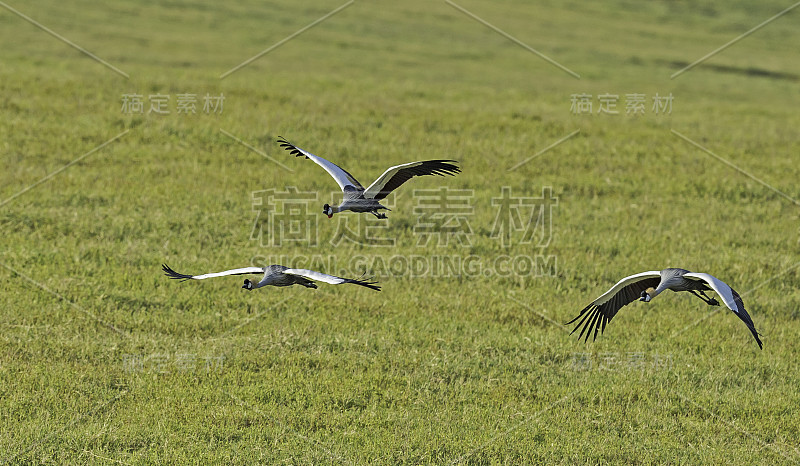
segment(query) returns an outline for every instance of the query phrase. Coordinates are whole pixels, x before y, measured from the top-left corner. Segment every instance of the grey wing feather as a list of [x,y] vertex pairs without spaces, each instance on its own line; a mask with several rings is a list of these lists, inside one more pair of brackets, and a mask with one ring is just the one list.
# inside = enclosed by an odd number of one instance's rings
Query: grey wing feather
[[660,277],[651,277],[642,279],[626,285],[605,301],[598,304],[596,303],[603,299],[605,295],[591,303],[582,310],[578,316],[566,324],[567,326],[580,319],[575,328],[570,334],[572,334],[582,326],[584,326],[578,338],[579,340],[586,332],[585,342],[587,342],[593,328],[594,330],[593,342],[596,339],[598,332],[603,333],[606,325],[616,314],[621,308],[640,298],[642,292],[651,287],[656,288],[660,282]]
[[404,183],[415,176],[436,175],[442,176],[447,175],[454,175],[461,172],[460,168],[456,165],[457,161],[451,160],[430,160],[407,163],[395,166],[389,168],[365,190],[364,196],[369,199],[381,200]]
[[351,283],[366,287],[380,292],[380,287],[376,286],[377,282],[373,281],[357,279],[347,279],[310,270],[304,269],[287,269],[282,272],[286,274],[302,276],[308,279],[322,281],[326,283],[337,285],[340,284]]

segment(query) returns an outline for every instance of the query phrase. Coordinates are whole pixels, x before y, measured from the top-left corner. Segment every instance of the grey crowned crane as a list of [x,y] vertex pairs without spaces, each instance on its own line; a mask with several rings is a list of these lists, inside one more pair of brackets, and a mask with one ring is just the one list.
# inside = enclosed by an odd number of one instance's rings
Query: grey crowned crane
[[366,287],[379,292],[381,287],[376,286],[377,282],[367,280],[342,278],[306,269],[293,269],[280,265],[272,265],[265,267],[248,267],[229,270],[221,272],[198,275],[189,275],[176,272],[164,263],[161,268],[169,278],[183,281],[188,280],[197,280],[232,275],[255,274],[264,274],[260,281],[255,283],[249,279],[245,279],[242,288],[251,290],[267,286],[285,287],[297,284],[310,288],[316,289],[317,285],[313,281],[319,281],[334,285],[350,283]]
[[619,281],[614,286],[583,309],[579,315],[567,324],[580,320],[571,334],[583,327],[578,339],[586,332],[585,343],[594,329],[593,341],[597,338],[598,330],[602,335],[606,325],[617,313],[621,308],[637,300],[648,302],[665,290],[690,292],[711,306],[720,306],[716,299],[706,296],[705,291],[713,290],[722,300],[725,305],[743,321],[752,334],[761,349],[764,348],[751,318],[745,309],[740,295],[724,282],[709,274],[703,273],[695,273],[679,268],[668,268],[661,271],[648,271],[626,277]]
[[328,172],[335,180],[342,190],[344,195],[342,203],[338,206],[331,206],[327,203],[323,207],[323,213],[331,218],[333,214],[349,210],[355,212],[368,212],[380,219],[387,218],[385,214],[379,212],[379,210],[390,210],[378,202],[413,177],[428,175],[455,175],[461,171],[454,160],[432,160],[412,162],[390,167],[377,179],[365,189],[351,174],[335,164],[291,144],[281,136],[277,141],[279,145],[297,157],[304,157],[315,162]]

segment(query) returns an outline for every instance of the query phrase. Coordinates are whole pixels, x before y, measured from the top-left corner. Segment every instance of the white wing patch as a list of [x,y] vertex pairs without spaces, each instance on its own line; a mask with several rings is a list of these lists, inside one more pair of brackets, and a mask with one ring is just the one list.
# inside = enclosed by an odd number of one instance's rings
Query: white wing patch
[[210,278],[232,275],[247,274],[253,274],[264,273],[264,269],[259,267],[248,267],[244,268],[234,269],[230,270],[221,272],[204,274],[202,275],[193,276],[192,279],[200,280]]
[[365,188],[349,173],[335,164],[296,146],[283,139],[278,139],[279,144],[291,153],[297,156],[301,154],[313,161],[326,170],[335,180],[343,191],[347,185],[362,190]]
[[653,278],[660,277],[660,271],[648,271],[629,276],[622,279],[618,282],[610,289],[605,293],[596,299],[593,303],[596,305],[600,305],[610,300],[618,292],[624,287],[632,283],[640,281],[649,278]]
[[301,276],[312,280],[325,282],[326,283],[335,285],[345,283],[346,280],[342,278],[314,271],[305,269],[287,269],[282,272],[286,274]]
[[732,290],[729,285],[709,274],[705,273],[688,273],[682,276],[686,278],[698,280],[705,282],[720,296],[728,308],[734,312],[738,313],[739,311],[738,307],[735,302]]
[[166,276],[172,279],[184,281],[189,279],[198,280],[230,275],[251,274],[258,274],[266,272],[264,268],[256,267],[249,267],[229,270],[221,272],[204,274],[202,275],[193,275],[178,273],[165,264],[162,264],[162,269]]

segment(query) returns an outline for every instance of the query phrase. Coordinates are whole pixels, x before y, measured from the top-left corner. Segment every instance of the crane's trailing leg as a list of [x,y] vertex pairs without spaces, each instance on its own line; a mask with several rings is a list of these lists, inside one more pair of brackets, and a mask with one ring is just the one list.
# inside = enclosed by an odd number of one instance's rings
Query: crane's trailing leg
[[699,293],[703,296],[708,299],[708,304],[712,306],[720,306],[720,303],[714,298],[709,297],[703,292],[705,291],[700,290]]
[[711,306],[720,306],[719,302],[715,299],[707,296],[702,290],[694,291],[696,290],[690,290],[690,292],[696,296],[701,299],[707,304]]

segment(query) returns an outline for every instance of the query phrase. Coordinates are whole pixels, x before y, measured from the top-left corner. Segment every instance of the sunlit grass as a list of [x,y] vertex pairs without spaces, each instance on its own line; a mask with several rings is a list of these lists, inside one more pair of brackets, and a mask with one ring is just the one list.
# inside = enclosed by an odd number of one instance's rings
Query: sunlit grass
[[[319,1],[301,5],[254,2],[99,5],[89,1],[67,5],[41,0],[13,6],[131,75],[128,81],[8,11],[0,8],[0,150],[4,166],[0,178],[0,312],[4,338],[0,339],[0,459],[18,462],[435,463],[776,463],[797,461],[800,431],[797,413],[800,231],[798,199],[797,76],[795,13],[788,15],[673,81],[669,75],[787,6],[608,2],[596,5],[457,2],[582,76],[579,81],[443,2],[358,2],[226,78],[219,76],[342,4]],[[389,248],[333,241],[339,221],[320,214],[337,186],[321,168],[276,146],[278,136],[342,165],[366,185],[392,164],[421,159],[458,159],[464,172],[456,177],[416,179],[401,188],[380,236],[395,241]],[[562,325],[622,276],[670,265],[713,274],[740,291],[766,346],[760,351],[744,325],[729,311],[715,312],[690,296],[667,293],[651,303],[625,307],[593,345],[576,341]],[[380,293],[351,286],[243,291],[240,276],[180,284],[166,280],[159,268],[165,262],[181,272],[201,273],[251,265],[273,256],[332,273],[360,276],[366,263],[384,286]],[[256,192],[291,187],[318,194],[316,245],[253,238]],[[467,241],[420,245],[417,189],[439,189],[470,190]],[[555,199],[551,231],[541,247],[513,230],[505,246],[497,237],[497,204],[505,185],[517,197],[538,198],[547,186]],[[492,273],[503,257],[555,258],[542,274],[416,274],[396,258],[434,261],[472,257]],[[122,113],[122,94],[171,95],[169,115]],[[619,94],[618,115],[597,115],[598,94]],[[571,95],[592,94],[594,114],[570,114]],[[177,114],[177,94],[198,94],[197,114]],[[625,115],[625,95],[646,94],[645,114]],[[205,94],[226,96],[222,114],[201,111]],[[670,115],[653,112],[654,94],[675,96]],[[125,130],[122,137],[57,174],[52,174]],[[677,131],[731,163],[725,164],[669,131]],[[349,216],[350,224],[381,225],[371,216]],[[225,134],[230,133],[293,171],[288,171]],[[578,129],[579,133],[537,156],[542,150]]]

